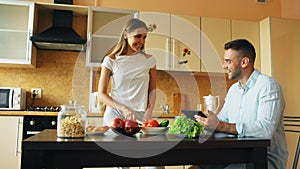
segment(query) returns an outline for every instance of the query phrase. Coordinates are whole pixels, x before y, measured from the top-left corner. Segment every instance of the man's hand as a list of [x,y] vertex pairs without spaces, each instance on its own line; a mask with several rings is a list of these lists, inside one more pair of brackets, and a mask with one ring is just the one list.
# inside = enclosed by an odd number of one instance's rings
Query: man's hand
[[209,110],[205,111],[204,114],[208,117],[206,118],[202,117],[198,115],[196,115],[194,116],[199,123],[203,126],[205,127],[205,129],[211,130],[215,130],[217,128],[219,121],[219,120],[216,114],[213,112]]
[[238,135],[238,133],[236,129],[236,125],[234,124],[224,122],[220,121],[219,120],[216,114],[211,111],[207,110],[209,111],[204,112],[204,113],[207,117],[208,118],[204,118],[200,116],[196,115],[194,116],[198,122],[208,130],[213,130],[217,131],[231,134]]

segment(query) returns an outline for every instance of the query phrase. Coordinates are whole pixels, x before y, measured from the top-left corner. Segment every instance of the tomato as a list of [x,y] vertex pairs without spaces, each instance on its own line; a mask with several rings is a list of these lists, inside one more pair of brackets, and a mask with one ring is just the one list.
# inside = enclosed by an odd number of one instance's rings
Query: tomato
[[142,127],[147,127],[148,125],[148,121],[144,121],[146,122],[143,122]]
[[153,119],[151,120],[149,120],[147,126],[148,127],[159,127],[159,122],[157,120]]
[[143,122],[142,126],[145,127],[159,127],[159,122],[157,120],[153,119],[152,120],[146,121]]

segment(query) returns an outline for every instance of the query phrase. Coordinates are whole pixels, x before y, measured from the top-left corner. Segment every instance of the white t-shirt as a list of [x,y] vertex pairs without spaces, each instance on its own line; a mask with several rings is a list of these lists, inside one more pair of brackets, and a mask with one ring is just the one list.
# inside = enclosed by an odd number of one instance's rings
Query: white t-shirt
[[110,92],[111,96],[114,100],[123,104],[127,106],[131,109],[135,111],[145,111],[147,107],[148,97],[148,90],[150,77],[149,74],[150,69],[154,67],[156,63],[155,57],[151,56],[147,58],[144,53],[139,53],[129,56],[116,56],[115,60],[107,56],[105,57],[101,66],[110,69],[112,72],[112,87]]

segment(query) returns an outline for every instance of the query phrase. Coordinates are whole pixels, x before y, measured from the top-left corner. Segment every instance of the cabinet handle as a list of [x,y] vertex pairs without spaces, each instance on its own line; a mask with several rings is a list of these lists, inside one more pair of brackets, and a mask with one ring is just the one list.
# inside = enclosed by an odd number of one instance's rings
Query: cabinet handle
[[169,63],[170,65],[169,60],[169,56],[170,58],[169,53],[169,49],[170,51],[169,46],[169,38],[167,38],[166,41],[166,47],[165,52],[166,50],[166,57],[165,55],[166,59],[165,57],[166,61],[165,67],[168,71],[169,67]]
[[31,53],[30,55],[31,51],[30,53],[31,48],[30,50],[30,45],[32,42],[31,43],[30,38],[32,35],[32,31],[30,28],[28,31],[28,38],[27,45],[26,60],[28,62],[30,62],[31,58]]
[[18,154],[19,150],[18,152],[19,146],[19,139],[20,125],[23,123],[20,122],[20,118],[18,118],[17,127],[18,125],[17,129],[17,133],[16,146],[15,156],[16,156],[17,158]]
[[177,64],[176,63],[176,41],[173,37],[172,39],[172,59],[171,57],[172,61],[172,69],[174,70]]
[[[93,61],[92,60],[92,56],[90,55],[92,55],[90,51],[91,41],[92,41],[91,37],[91,33],[89,33],[87,34],[86,49],[87,57],[89,62]],[[89,63],[86,63],[87,66]]]
[[182,65],[180,64],[184,64],[188,63],[188,60],[180,60],[182,61],[178,61],[178,64]]

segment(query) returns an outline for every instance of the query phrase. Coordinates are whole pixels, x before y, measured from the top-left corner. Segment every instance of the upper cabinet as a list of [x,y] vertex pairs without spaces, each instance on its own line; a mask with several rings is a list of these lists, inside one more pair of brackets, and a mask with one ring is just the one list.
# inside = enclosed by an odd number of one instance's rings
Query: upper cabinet
[[117,9],[104,8],[100,7],[89,7],[88,12],[87,40],[86,61],[87,66],[93,68],[100,67],[102,60],[106,54],[118,41],[121,35],[123,28],[125,24],[129,19],[134,17],[134,13],[137,11]]
[[62,4],[26,2],[20,1],[0,1],[0,66],[8,66],[35,67],[36,63],[36,49],[32,44],[30,38],[34,35],[38,34],[49,28],[53,23],[53,10],[67,10],[73,12],[73,27],[80,36],[87,39],[86,44],[86,66],[92,68],[98,68],[107,52],[117,43],[121,35],[123,27],[128,20],[134,17],[139,18],[147,24],[149,30],[146,41],[145,48],[146,52],[153,55],[157,61],[157,70],[164,70],[200,72],[211,72],[224,73],[222,68],[224,51],[224,44],[232,39],[245,38],[251,41],[254,45],[257,51],[256,66],[257,70],[261,68],[259,29],[259,23],[257,22],[235,20],[195,16],[179,15],[165,13],[136,11],[130,10],[106,8],[91,6],[66,5]]
[[238,20],[232,20],[228,19],[216,18],[201,17],[201,58],[202,62],[201,69],[202,72],[212,72],[223,73],[224,71],[222,67],[224,60],[223,55],[224,57],[224,46],[226,42],[237,39],[246,39],[250,41],[254,46],[256,50],[256,55],[255,66],[259,71],[261,67],[260,56],[260,51],[259,24],[258,22]]
[[200,17],[194,16],[176,15],[164,13],[150,12],[139,12],[138,17],[148,25],[149,29],[146,42],[145,49],[147,53],[151,54],[156,57],[157,63],[157,70],[190,71],[200,72]]
[[238,20],[231,20],[231,24],[232,40],[237,39],[246,39],[250,41],[254,46],[256,51],[255,68],[259,70],[261,69],[261,65],[260,48],[260,39],[259,26],[259,22],[250,21]]
[[202,72],[217,72],[222,73],[224,72],[222,68],[224,57],[223,59],[224,51],[224,44],[229,41],[231,40],[231,28],[230,19],[212,18],[205,17],[201,17],[201,58],[202,62],[201,69]]
[[12,1],[1,1],[0,4],[0,63],[0,67],[35,67],[36,63],[36,49],[32,45],[30,38],[33,32],[34,10],[34,2]]
[[[77,34],[86,36],[87,7],[84,6],[60,4],[46,3],[39,3],[19,1],[0,1],[0,67],[36,67],[36,56],[37,50],[36,46],[43,49],[65,50],[65,48],[60,48],[62,43],[57,43],[45,41],[44,40],[47,39],[61,40],[55,37],[53,33],[43,37],[44,38],[43,43],[39,41],[34,45],[32,42],[36,35],[42,33],[55,25],[61,26],[63,24],[56,24],[59,22],[54,22],[54,11],[67,11],[71,16],[67,21],[65,17],[61,17],[64,19],[62,23],[72,24]],[[63,31],[65,32],[55,32],[55,35],[69,35],[69,32]],[[71,48],[69,44],[66,44],[67,48]]]
[[156,58],[157,64],[156,66],[158,70],[168,70],[171,64],[169,47],[170,45],[170,36],[171,32],[170,31],[171,27],[170,22],[170,14],[165,13],[147,12],[140,12],[135,16],[145,22],[148,25],[149,29],[145,44],[145,49],[146,53],[148,53],[152,55]]
[[176,15],[171,15],[171,33],[172,43],[171,47],[172,51],[173,65],[172,70],[185,71],[200,72],[200,61],[201,63],[200,56],[200,16]]

